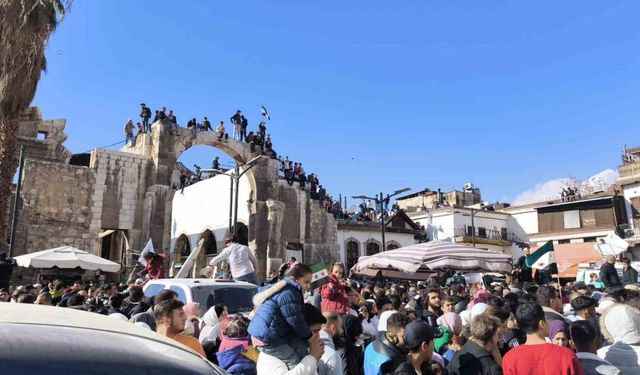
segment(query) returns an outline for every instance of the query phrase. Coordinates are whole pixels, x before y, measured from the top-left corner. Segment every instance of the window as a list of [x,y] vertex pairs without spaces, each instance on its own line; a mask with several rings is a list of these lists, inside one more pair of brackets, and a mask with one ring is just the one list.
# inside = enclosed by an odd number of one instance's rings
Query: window
[[558,240],[558,244],[568,244],[570,243],[570,239],[561,239],[563,240]]
[[595,237],[586,237],[582,240],[586,243],[592,243],[596,242],[597,238]]
[[378,243],[374,242],[368,242],[366,246],[367,257],[368,256],[374,255],[380,252],[380,247]]
[[357,262],[360,255],[359,244],[358,242],[351,240],[346,243],[346,253],[347,269],[351,269]]
[[386,248],[387,250],[391,250],[400,248],[400,246],[396,243],[391,243],[387,244]]
[[634,197],[630,199],[631,204],[632,216],[635,220],[636,219],[640,218],[640,197]]
[[508,233],[507,228],[501,228],[501,239],[504,240],[508,240]]
[[186,298],[186,294],[182,288],[178,286],[174,285],[170,287],[170,291],[171,290],[176,292],[178,296],[178,300],[186,304],[188,302]]
[[564,229],[573,229],[580,228],[580,212],[577,210],[573,210],[571,211],[565,211],[563,212],[564,220]]
[[474,231],[472,226],[467,226],[467,232],[466,230],[467,236],[473,236],[473,233]]
[[250,312],[253,308],[253,304],[252,300],[257,291],[257,287],[250,288],[233,286],[231,282],[229,286],[208,285],[191,287],[191,291],[194,301],[199,303],[202,311],[206,311],[216,304],[222,304],[226,306],[230,314],[235,314],[241,312]]
[[591,228],[596,226],[596,224],[595,211],[591,209],[592,210],[581,210],[580,214],[581,218],[582,226],[584,228]]
[[487,237],[487,232],[486,228],[480,227],[478,227],[478,237]]
[[48,135],[48,133],[43,131],[38,131],[36,138],[37,140],[41,140],[42,141],[47,139]]
[[144,292],[145,297],[151,297],[156,296],[159,292],[165,288],[165,284],[152,284],[148,286]]

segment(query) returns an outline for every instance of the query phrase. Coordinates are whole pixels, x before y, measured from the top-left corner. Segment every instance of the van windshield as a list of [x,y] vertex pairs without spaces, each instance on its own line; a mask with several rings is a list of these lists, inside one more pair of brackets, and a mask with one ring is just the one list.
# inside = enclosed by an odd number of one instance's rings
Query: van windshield
[[257,287],[252,288],[248,287],[243,287],[221,286],[216,285],[214,286],[200,286],[192,287],[193,300],[199,303],[203,313],[216,304],[221,304],[227,306],[229,314],[234,314],[240,312],[250,312],[253,308],[252,298],[257,293]]

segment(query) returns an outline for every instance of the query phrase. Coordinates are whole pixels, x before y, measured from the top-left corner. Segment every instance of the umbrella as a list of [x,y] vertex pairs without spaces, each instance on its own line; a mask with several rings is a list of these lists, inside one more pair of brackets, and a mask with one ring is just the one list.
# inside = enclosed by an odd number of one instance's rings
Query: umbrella
[[87,270],[99,270],[107,272],[118,272],[121,266],[119,264],[84,251],[68,246],[55,248],[41,251],[20,256],[14,258],[19,266],[25,267],[42,268],[52,268],[54,267],[66,269],[70,269],[79,268]]
[[370,256],[360,257],[358,262],[352,269],[355,274],[365,274],[371,269],[381,269],[385,270],[392,269],[410,274],[414,274],[419,271],[423,272],[425,268],[434,271],[443,271],[447,270],[477,272],[493,272],[508,273],[512,271],[512,256],[500,253],[466,246],[454,243],[441,241],[435,241],[403,247],[398,249],[383,252]]

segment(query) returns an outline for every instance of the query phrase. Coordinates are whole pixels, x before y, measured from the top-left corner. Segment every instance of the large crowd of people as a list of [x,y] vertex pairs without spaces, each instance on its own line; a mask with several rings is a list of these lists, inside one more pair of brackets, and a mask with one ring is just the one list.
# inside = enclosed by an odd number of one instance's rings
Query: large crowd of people
[[[223,304],[203,308],[196,303],[182,304],[173,290],[163,290],[150,299],[143,294],[144,277],[163,278],[160,260],[148,255],[146,268],[125,286],[107,282],[103,274],[95,281],[66,283],[56,280],[43,284],[3,287],[0,291],[0,301],[50,305],[108,315],[154,331],[184,344],[232,374],[422,374],[640,374],[640,287],[636,284],[637,274],[626,258],[622,279],[613,275],[611,256],[600,270],[602,284],[578,282],[536,284],[526,267],[516,266],[512,284],[484,279],[482,283],[465,283],[464,279],[454,278],[449,285],[443,286],[441,277],[423,281],[387,280],[380,274],[373,278],[345,278],[345,267],[337,262],[330,265],[324,278],[315,277],[312,268],[293,259],[283,265],[278,274],[262,285],[253,300],[254,310],[248,315],[230,315]],[[230,238],[226,248],[212,264],[225,260],[230,261],[236,279],[255,281],[255,265],[245,246]]]

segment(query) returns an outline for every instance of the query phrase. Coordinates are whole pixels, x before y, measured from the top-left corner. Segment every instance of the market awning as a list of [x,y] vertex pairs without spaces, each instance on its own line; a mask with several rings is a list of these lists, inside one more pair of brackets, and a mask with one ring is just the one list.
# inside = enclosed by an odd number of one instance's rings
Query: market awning
[[70,269],[79,268],[87,270],[100,270],[106,272],[117,272],[122,268],[120,264],[111,261],[81,250],[68,246],[45,250],[20,256],[14,258],[19,266],[23,267],[44,268],[55,268]]
[[[602,262],[602,257],[594,248],[595,243],[591,242],[584,242],[582,243],[554,244],[554,250],[558,269],[559,277],[569,277],[574,278],[577,274],[579,263]],[[530,250],[533,254],[539,247],[535,247]]]
[[455,243],[440,241],[426,242],[379,253],[371,256],[360,257],[358,262],[351,270],[357,274],[364,274],[373,270],[394,270],[407,275],[416,274],[419,270],[442,271],[449,270],[475,272],[494,272],[509,273],[512,269],[512,255],[504,254],[475,248]]

